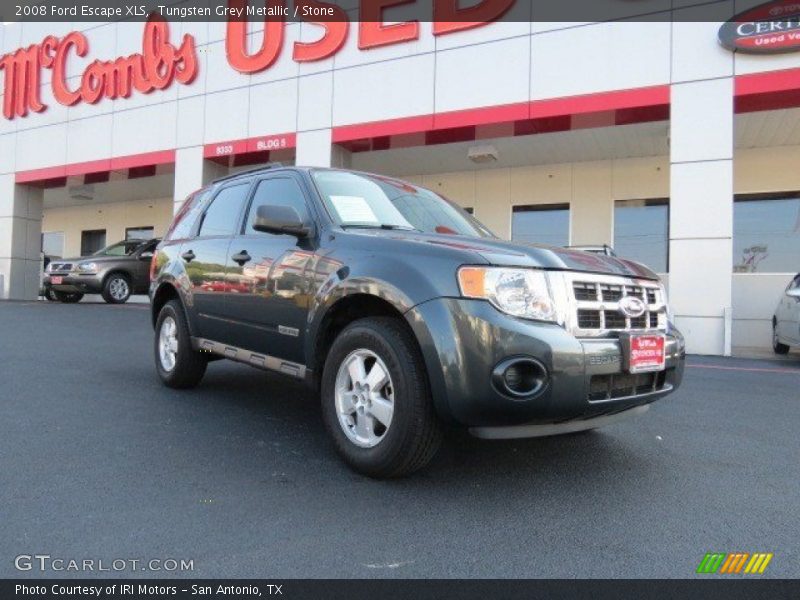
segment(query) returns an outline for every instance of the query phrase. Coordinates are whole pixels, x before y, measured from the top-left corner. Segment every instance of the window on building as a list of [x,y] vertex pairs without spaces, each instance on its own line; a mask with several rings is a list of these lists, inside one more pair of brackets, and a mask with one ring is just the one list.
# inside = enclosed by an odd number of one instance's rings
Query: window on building
[[784,273],[797,273],[800,262],[800,192],[763,194],[735,196],[733,219],[733,271],[741,273],[763,272]]
[[642,263],[657,273],[668,273],[669,237],[669,210],[668,199],[638,199],[616,201],[614,216],[614,249],[617,256]]
[[85,230],[81,232],[81,256],[86,256],[91,255],[102,249],[106,246],[106,229],[101,230]]
[[60,258],[64,258],[64,232],[43,232],[41,237],[42,247],[42,251],[45,256]]
[[199,236],[217,236],[232,235],[235,231],[239,222],[241,210],[246,199],[250,184],[241,184],[222,189],[214,198],[205,213],[199,231]]
[[154,226],[145,226],[143,227],[132,227],[126,228],[126,240],[146,240],[150,239],[154,237]]
[[556,246],[569,246],[570,213],[569,204],[551,204],[514,206],[512,216],[512,240],[516,241],[548,244]]
[[265,205],[280,206],[289,206],[295,209],[303,222],[308,221],[308,212],[303,192],[299,185],[294,179],[282,177],[263,180],[258,183],[249,211],[246,234],[260,234],[252,227],[258,207]]

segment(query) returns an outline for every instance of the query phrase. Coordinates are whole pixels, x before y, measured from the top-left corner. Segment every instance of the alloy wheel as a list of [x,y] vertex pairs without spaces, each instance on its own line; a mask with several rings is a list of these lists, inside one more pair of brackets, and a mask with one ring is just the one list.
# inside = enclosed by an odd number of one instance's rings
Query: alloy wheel
[[347,438],[354,444],[363,448],[372,448],[379,444],[385,437],[391,425],[394,411],[394,388],[389,371],[382,359],[372,351],[365,349],[358,349],[348,355],[338,369],[335,387],[335,403],[339,423]]
[[172,371],[176,366],[178,348],[177,329],[176,322],[172,316],[167,316],[162,322],[159,334],[159,358],[162,368],[166,371]]

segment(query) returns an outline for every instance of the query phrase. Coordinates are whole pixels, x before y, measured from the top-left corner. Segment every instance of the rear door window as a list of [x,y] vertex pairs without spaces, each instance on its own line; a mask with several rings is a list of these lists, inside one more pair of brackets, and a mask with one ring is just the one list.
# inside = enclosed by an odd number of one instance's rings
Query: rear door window
[[197,220],[201,213],[204,202],[209,194],[209,190],[205,189],[197,192],[188,197],[175,217],[171,226],[165,237],[166,240],[172,240],[183,239],[189,237]]
[[241,212],[249,190],[249,182],[226,187],[222,189],[211,202],[203,217],[198,234],[201,237],[233,235],[238,228]]

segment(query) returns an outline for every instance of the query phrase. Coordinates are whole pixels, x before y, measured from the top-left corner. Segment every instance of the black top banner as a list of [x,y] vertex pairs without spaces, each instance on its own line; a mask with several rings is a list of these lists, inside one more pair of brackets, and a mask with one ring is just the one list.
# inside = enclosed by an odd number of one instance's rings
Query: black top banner
[[[145,21],[153,12],[168,21],[252,21],[271,20],[324,22],[351,21],[391,23],[409,21],[475,22],[479,21],[584,23],[623,20],[663,22],[720,22],[732,19],[734,3],[727,0],[712,0],[704,2],[696,0],[367,0],[158,0],[151,1],[84,0],[3,0],[0,4],[0,22],[88,22]],[[800,0],[780,0],[766,4],[779,6],[781,15],[792,6],[800,12]],[[748,10],[764,2],[735,2],[737,11]]]

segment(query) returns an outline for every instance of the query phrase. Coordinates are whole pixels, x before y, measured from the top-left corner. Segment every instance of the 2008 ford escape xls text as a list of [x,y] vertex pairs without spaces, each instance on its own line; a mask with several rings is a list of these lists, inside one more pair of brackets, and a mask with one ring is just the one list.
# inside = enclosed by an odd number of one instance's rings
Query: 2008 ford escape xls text
[[305,380],[320,393],[324,423],[341,457],[357,471],[375,477],[403,476],[426,465],[439,447],[442,423],[461,425],[480,437],[499,438],[550,435],[593,429],[645,410],[648,404],[675,390],[682,380],[685,352],[684,339],[671,323],[664,287],[653,272],[642,265],[611,256],[545,246],[500,241],[471,216],[433,192],[393,178],[342,170],[275,167],[237,174],[216,181],[188,198],[152,259],[150,289],[156,370],[166,385],[183,389],[199,384],[210,358],[224,357]]

